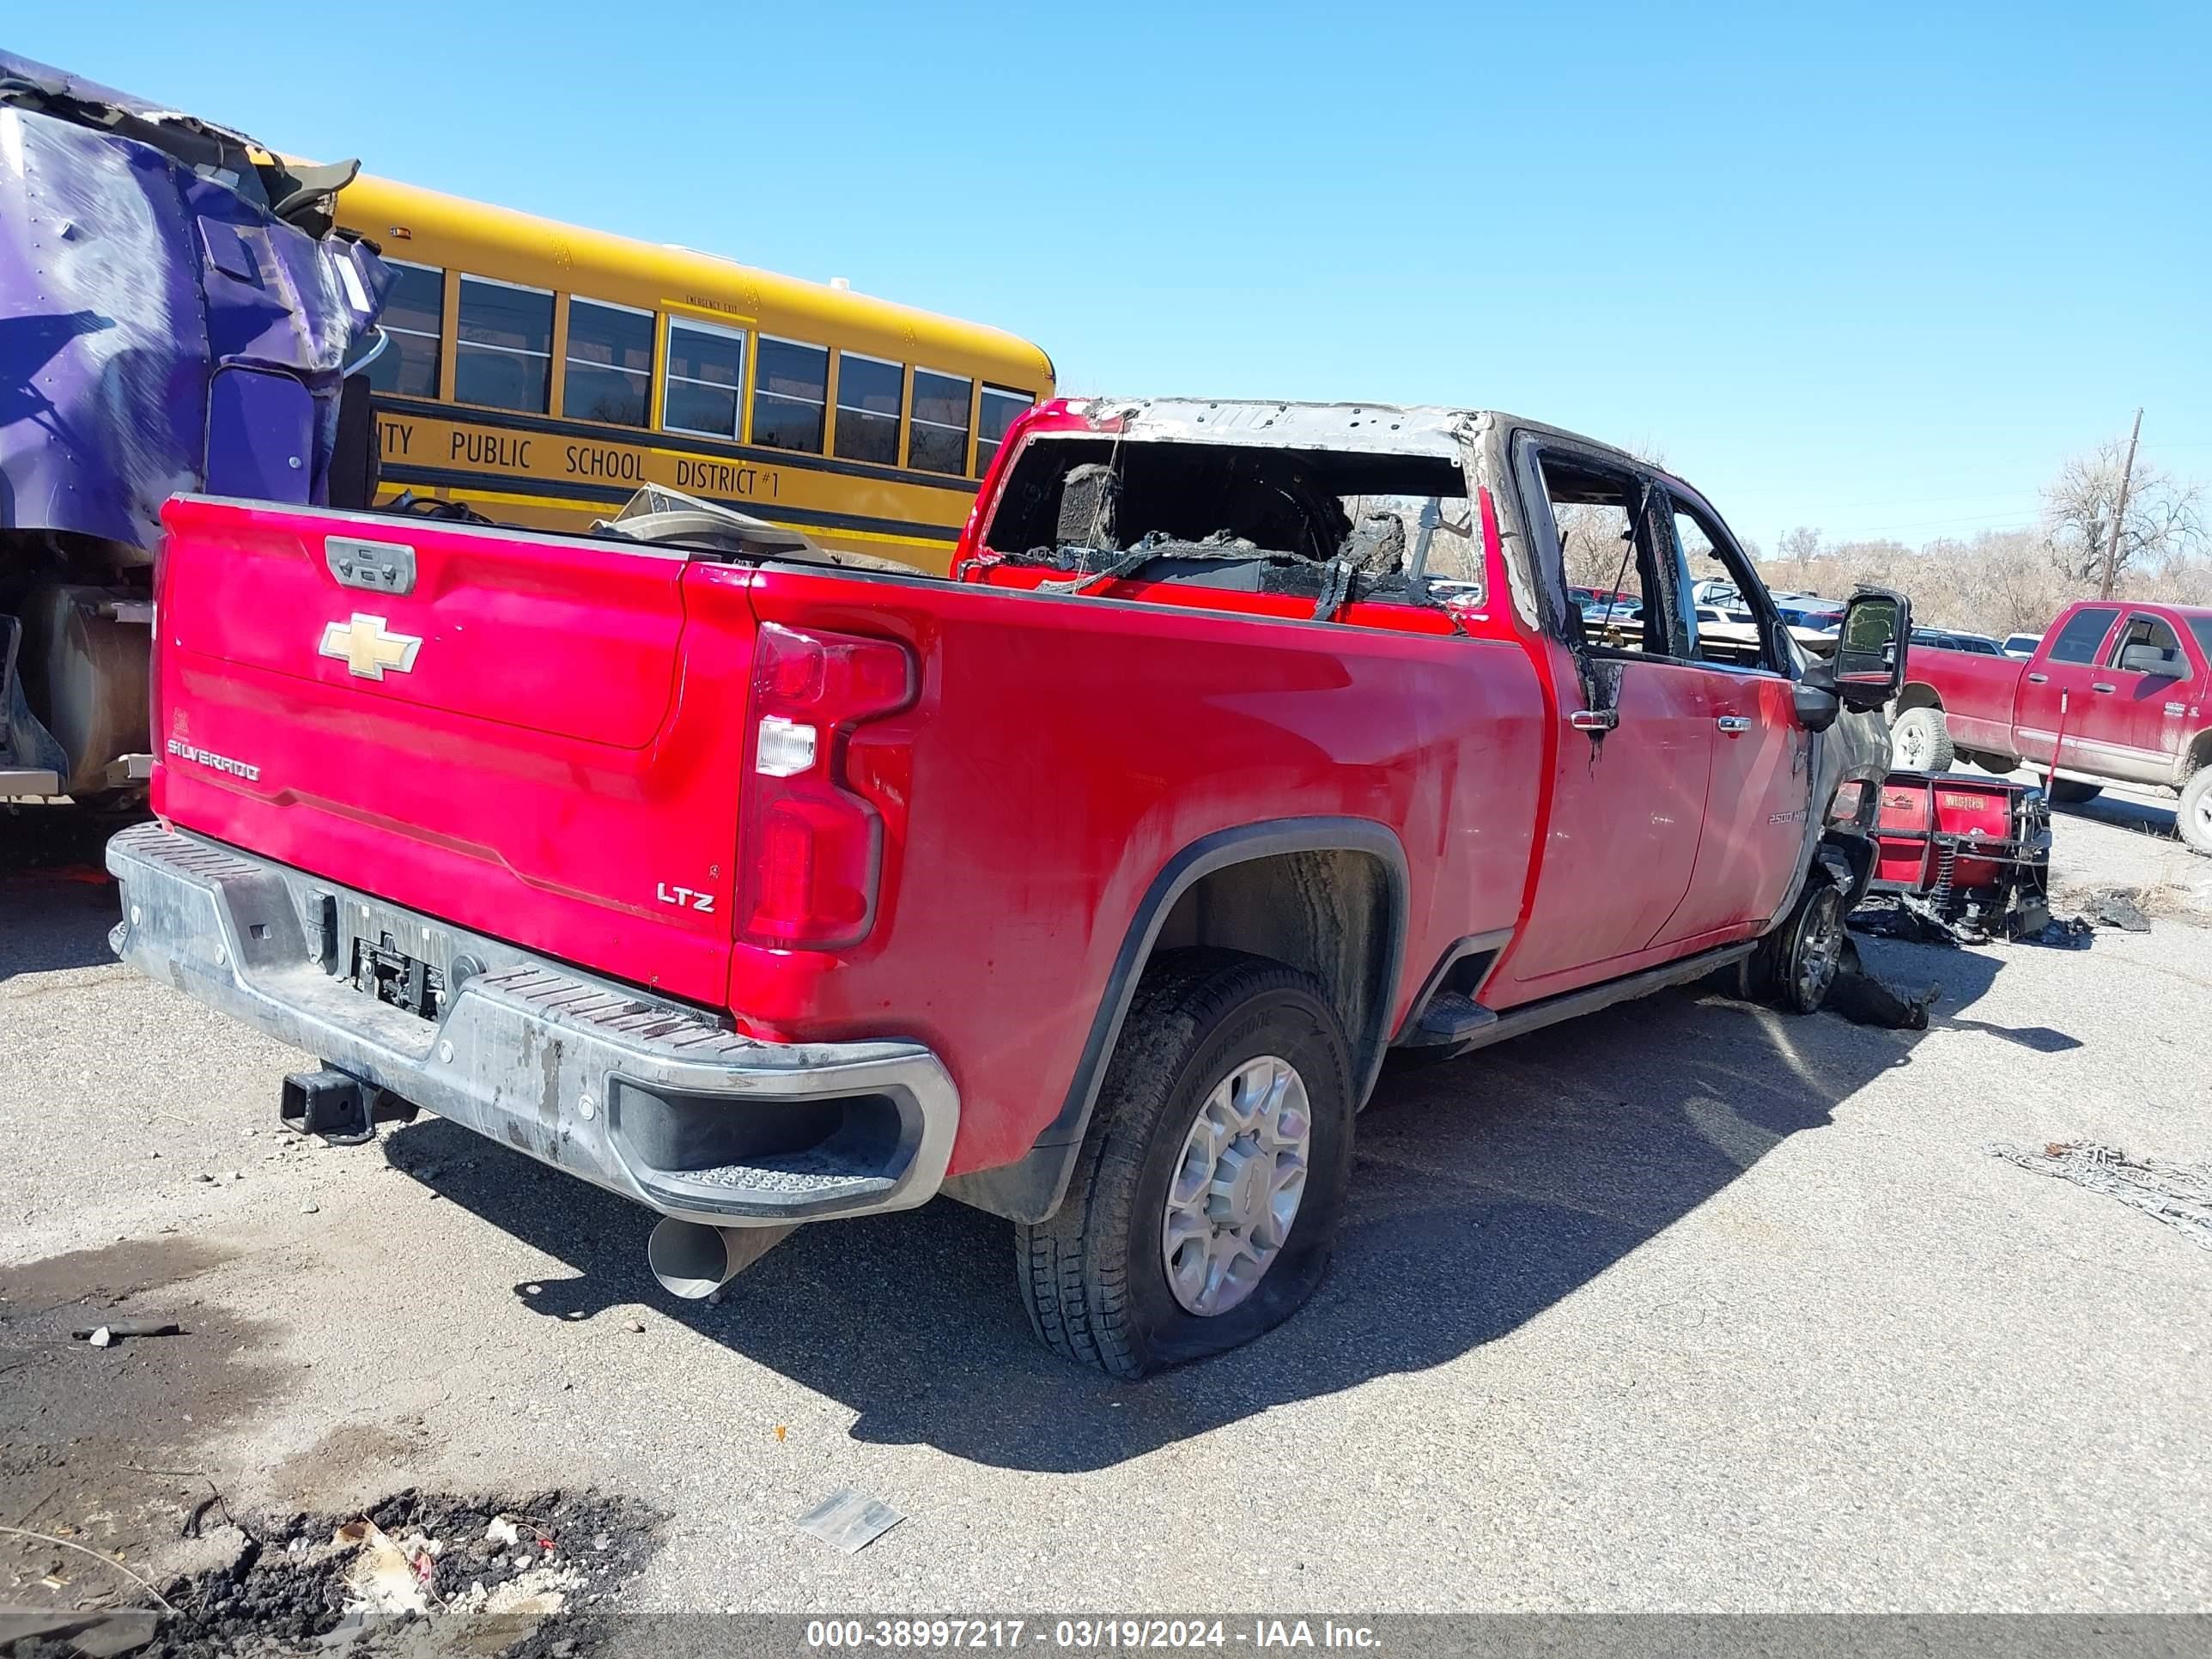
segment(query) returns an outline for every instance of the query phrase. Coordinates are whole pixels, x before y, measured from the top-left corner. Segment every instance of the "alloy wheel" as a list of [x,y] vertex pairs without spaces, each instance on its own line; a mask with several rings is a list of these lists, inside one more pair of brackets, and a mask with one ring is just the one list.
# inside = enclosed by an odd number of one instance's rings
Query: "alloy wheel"
[[1840,896],[1832,887],[1819,893],[1809,905],[1801,929],[1793,963],[1794,988],[1799,1006],[1815,1008],[1825,998],[1838,970],[1846,933]]
[[1305,1084],[1294,1066],[1278,1055],[1261,1055],[1241,1063],[1209,1091],[1186,1139],[1170,1183],[1162,1228],[1163,1259],[1169,1284],[1178,1303],[1189,1313],[1208,1317],[1226,1312],[1246,1300],[1280,1255],[1305,1192],[1312,1135],[1312,1115]]

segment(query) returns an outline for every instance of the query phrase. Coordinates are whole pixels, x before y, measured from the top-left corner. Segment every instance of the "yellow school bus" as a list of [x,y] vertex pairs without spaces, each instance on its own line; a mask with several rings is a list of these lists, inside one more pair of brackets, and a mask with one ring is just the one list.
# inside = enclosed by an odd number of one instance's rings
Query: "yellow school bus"
[[945,571],[980,477],[1014,417],[1053,392],[1054,366],[1039,348],[1007,333],[690,251],[605,234],[379,179],[359,177],[338,196],[337,222],[375,242],[398,275],[382,317],[386,344],[368,368],[380,443],[380,502],[408,492],[461,501],[501,521],[569,530],[611,515],[641,483],[656,483],[801,530],[825,546]]

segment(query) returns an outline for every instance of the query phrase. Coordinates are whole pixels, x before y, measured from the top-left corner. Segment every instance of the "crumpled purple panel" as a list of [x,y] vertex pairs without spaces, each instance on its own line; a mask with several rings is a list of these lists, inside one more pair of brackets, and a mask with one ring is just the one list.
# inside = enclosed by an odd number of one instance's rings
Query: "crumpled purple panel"
[[[392,277],[366,246],[335,237],[317,240],[151,146],[25,109],[0,106],[0,526],[77,531],[152,555],[161,503],[172,493],[203,487],[211,467],[220,476],[252,475],[256,468],[207,452],[209,386],[217,370],[233,365],[295,376],[315,404],[313,455],[275,478],[290,501],[324,501],[345,355],[371,328]],[[0,70],[66,79],[24,60],[0,58]],[[103,96],[102,89],[72,81],[78,95]],[[115,98],[142,113],[153,106]]]

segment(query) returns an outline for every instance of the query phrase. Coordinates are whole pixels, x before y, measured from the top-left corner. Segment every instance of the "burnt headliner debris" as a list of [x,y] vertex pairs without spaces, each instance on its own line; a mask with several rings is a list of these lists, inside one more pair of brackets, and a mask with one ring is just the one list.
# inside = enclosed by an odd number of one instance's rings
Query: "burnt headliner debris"
[[1286,594],[1314,599],[1316,619],[1328,619],[1350,601],[1379,598],[1418,604],[1428,597],[1414,560],[1443,516],[1439,503],[1465,503],[1468,487],[1460,462],[1445,455],[1252,444],[1235,435],[1196,441],[1042,434],[1024,447],[1003,486],[987,540],[1005,558],[1066,573],[1060,591],[1082,591],[1104,580],[1142,574],[1146,579],[1227,590]]
[[1432,406],[1230,401],[1175,398],[1144,399],[1071,399],[1069,411],[1086,420],[1095,431],[1133,439],[1171,440],[1249,447],[1303,447],[1373,454],[1427,455],[1457,462],[1462,454],[1465,437],[1480,417],[1471,412]]

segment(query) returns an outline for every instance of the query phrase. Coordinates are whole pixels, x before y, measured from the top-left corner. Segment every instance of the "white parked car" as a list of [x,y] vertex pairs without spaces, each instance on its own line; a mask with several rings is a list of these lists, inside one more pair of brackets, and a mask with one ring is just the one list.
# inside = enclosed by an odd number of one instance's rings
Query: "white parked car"
[[1695,607],[1696,629],[1699,638],[1721,640],[1756,647],[1760,641],[1754,617],[1750,611],[1701,603]]
[[1734,608],[1740,605],[1741,597],[1740,590],[1732,581],[1716,578],[1710,578],[1693,582],[1691,591],[1693,604],[1700,607]]

